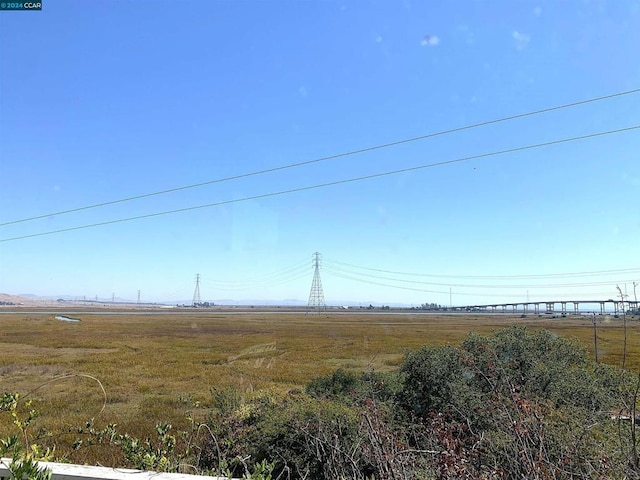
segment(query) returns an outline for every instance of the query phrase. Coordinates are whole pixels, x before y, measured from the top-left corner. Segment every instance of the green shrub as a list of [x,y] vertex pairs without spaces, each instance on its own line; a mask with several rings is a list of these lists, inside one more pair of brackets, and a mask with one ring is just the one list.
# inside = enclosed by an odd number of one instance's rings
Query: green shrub
[[464,352],[456,347],[447,345],[438,347],[424,347],[406,354],[405,360],[400,369],[404,382],[403,388],[398,395],[398,401],[404,408],[419,416],[424,418],[433,412],[450,412],[470,400],[466,398],[473,392],[468,383],[472,375],[465,365],[462,358]]
[[349,479],[361,466],[359,446],[362,442],[358,435],[359,416],[357,409],[345,403],[325,398],[316,398],[303,394],[284,396],[272,394],[261,394],[245,401],[232,412],[213,412],[207,422],[211,434],[203,446],[199,467],[209,469],[219,469],[220,459],[243,459],[243,462],[226,462],[230,475],[241,476],[246,466],[251,468],[263,461],[273,462],[273,476],[284,475],[288,478],[338,478],[347,470]]
[[366,398],[371,398],[381,401],[392,400],[402,387],[401,376],[396,372],[372,372],[354,373],[339,369],[327,376],[321,376],[311,380],[306,387],[305,392],[314,398],[323,398],[349,400],[360,403]]
[[20,395],[13,393],[4,392],[0,398],[0,413],[4,412],[10,415],[17,433],[6,437],[0,437],[0,457],[11,457],[7,467],[12,479],[21,480],[25,478],[31,480],[49,480],[51,476],[51,471],[38,465],[38,460],[51,460],[52,452],[41,448],[38,444],[31,443],[28,430],[31,423],[38,415],[37,411],[31,407],[31,401],[24,402],[23,407],[27,410],[24,415],[20,410]]
[[[496,331],[492,336],[469,335],[459,348],[451,346],[425,347],[407,354],[401,368],[405,384],[397,397],[399,406],[422,422],[438,441],[435,445],[427,433],[418,440],[419,447],[431,450],[446,449],[450,452],[459,452],[446,465],[466,465],[464,472],[458,471],[453,477],[471,472],[476,476],[482,474],[504,476],[508,478],[568,478],[601,476],[612,468],[613,459],[620,458],[619,434],[615,434],[606,411],[623,404],[622,387],[629,379],[624,373],[612,367],[592,363],[584,349],[575,342],[543,330],[535,331],[517,326]],[[495,465],[489,473],[473,469],[474,461],[478,465]],[[436,462],[438,471],[443,472],[441,463]],[[453,431],[445,425],[459,425]]]
[[311,380],[307,385],[306,392],[315,397],[335,398],[341,396],[353,395],[360,386],[360,379],[355,373],[347,372],[342,369],[338,369],[328,376],[321,376]]

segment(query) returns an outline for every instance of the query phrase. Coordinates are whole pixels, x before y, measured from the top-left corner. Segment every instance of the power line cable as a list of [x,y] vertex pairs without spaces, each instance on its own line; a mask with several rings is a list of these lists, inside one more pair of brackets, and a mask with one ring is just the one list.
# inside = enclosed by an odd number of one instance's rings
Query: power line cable
[[574,277],[607,275],[611,274],[634,273],[640,272],[640,268],[635,268],[611,270],[605,270],[582,272],[545,274],[521,275],[495,275],[491,276],[487,275],[445,275],[429,274],[410,272],[403,272],[366,267],[325,258],[326,263],[330,264],[342,265],[365,270],[386,273],[410,276],[428,277],[435,278],[468,279],[522,279]]
[[[385,283],[361,279],[347,275],[340,274],[327,270],[327,273],[331,276],[335,277],[367,284],[374,285],[403,290],[437,294],[449,296],[451,292],[449,290],[443,291],[432,290],[396,285]],[[521,294],[490,294],[483,292],[472,293],[468,292],[454,291],[454,296],[474,296],[478,297],[509,298],[521,299],[524,296]],[[574,299],[585,293],[566,293],[558,294],[557,297],[566,297]],[[590,295],[609,295],[610,292],[590,292]],[[549,295],[541,295],[531,294],[530,298],[547,298]],[[522,303],[521,301],[517,303]]]
[[449,291],[441,291],[429,290],[425,289],[394,285],[377,282],[366,280],[361,279],[342,274],[337,273],[333,271],[328,270],[327,273],[331,276],[363,283],[399,289],[404,290],[415,291],[428,293],[441,294],[449,294]]
[[214,285],[228,286],[241,284],[245,285],[249,283],[263,283],[270,280],[288,276],[303,272],[308,273],[309,270],[307,261],[305,260],[281,269],[241,280],[219,280],[213,279],[205,281],[209,284]]
[[81,211],[165,194],[235,180],[313,164],[383,149],[426,139],[450,134],[472,129],[559,110],[633,94],[640,92],[640,88],[593,98],[556,106],[509,116],[419,136],[378,145],[341,153],[310,160],[237,175],[163,190],[94,204],[56,212],[0,223],[0,227],[41,219],[56,215],[62,215]]
[[591,282],[580,282],[547,284],[512,284],[508,285],[502,284],[469,284],[447,283],[441,283],[429,282],[388,277],[352,271],[329,266],[325,266],[325,270],[340,273],[396,282],[417,285],[427,285],[441,287],[472,288],[479,289],[514,289],[518,288],[537,289],[562,288],[571,287],[601,286],[617,284],[632,283],[634,280],[618,280]]
[[427,164],[374,174],[296,188],[236,199],[154,213],[73,227],[8,238],[0,239],[0,243],[60,233],[137,220],[206,208],[283,195],[304,191],[360,181],[441,166],[500,155],[560,144],[640,129],[639,125],[624,128],[546,142],[486,153],[445,161]]
[[275,280],[261,283],[249,284],[250,283],[244,284],[239,283],[235,285],[213,285],[207,284],[208,288],[220,291],[239,291],[260,288],[268,288],[287,284],[310,277],[308,271],[306,272],[301,272],[287,277],[283,277]]
[[289,283],[295,280],[299,280],[309,276],[309,270],[307,266],[298,268],[285,272],[284,271],[276,272],[262,276],[258,279],[252,279],[236,281],[211,281],[205,282],[209,287],[218,290],[244,290],[250,288],[269,287]]
[[[385,283],[361,279],[347,275],[340,274],[327,270],[327,272],[330,276],[367,284],[403,290],[437,294],[449,296],[451,292],[448,290],[442,291],[396,285]],[[472,293],[468,292],[454,291],[454,296],[466,296],[502,298],[510,298],[521,299],[524,294],[517,294],[513,293],[509,294],[491,294],[483,292],[478,292]],[[576,298],[585,293],[563,293],[556,296],[561,297]],[[536,298],[547,298],[549,295],[537,295],[533,294],[529,297]],[[610,293],[604,292],[592,292],[591,295],[607,295]]]

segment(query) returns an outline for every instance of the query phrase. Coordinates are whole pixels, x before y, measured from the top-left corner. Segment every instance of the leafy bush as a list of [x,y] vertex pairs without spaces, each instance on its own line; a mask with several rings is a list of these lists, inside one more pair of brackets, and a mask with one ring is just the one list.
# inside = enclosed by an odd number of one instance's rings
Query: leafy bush
[[330,375],[317,377],[307,384],[306,393],[316,398],[323,398],[349,400],[360,402],[365,398],[375,398],[381,401],[386,401],[395,397],[402,387],[402,382],[398,373],[380,373],[374,372],[354,373],[339,369]]
[[203,446],[199,467],[209,469],[218,467],[220,459],[244,459],[244,463],[226,464],[231,474],[236,476],[241,475],[245,465],[254,466],[263,461],[274,461],[274,475],[286,474],[288,478],[341,478],[335,475],[344,468],[350,471],[349,478],[357,471],[360,460],[357,446],[362,443],[358,436],[359,417],[357,410],[343,402],[322,398],[314,398],[304,394],[285,396],[264,393],[247,400],[230,413],[213,412],[207,422],[211,435]]
[[[461,453],[454,465],[465,464],[468,471],[475,463],[495,466],[488,474],[516,478],[573,478],[579,476],[603,475],[612,468],[612,459],[619,457],[611,422],[605,412],[621,404],[620,389],[627,376],[611,367],[592,364],[582,346],[546,331],[534,331],[516,326],[498,331],[491,336],[470,335],[460,346],[425,347],[407,354],[401,369],[404,376],[404,387],[398,396],[398,404],[430,428],[442,433],[446,431],[441,424],[433,424],[436,417],[452,425],[466,426],[457,430],[455,445]],[[422,437],[421,441],[432,449],[437,448]],[[450,446],[452,436],[439,436],[448,440]],[[477,469],[473,475],[483,474]]]
[[20,395],[4,392],[0,398],[0,412],[7,412],[12,418],[12,422],[18,433],[5,438],[0,437],[0,457],[9,456],[11,460],[7,466],[12,478],[20,480],[24,478],[31,480],[50,480],[51,472],[37,464],[38,460],[51,460],[52,452],[41,448],[36,444],[30,442],[28,428],[33,420],[38,416],[38,412],[31,408],[31,402],[25,402],[24,407],[28,410],[24,416],[19,410]]
[[564,406],[585,408],[593,412],[609,409],[614,405],[620,385],[620,376],[615,374],[615,369],[602,365],[596,366],[590,362],[585,350],[576,343],[543,330],[533,331],[517,326],[500,330],[490,337],[472,334],[459,346],[424,347],[406,355],[401,371],[404,375],[404,387],[399,396],[400,404],[417,415],[424,417],[431,413],[438,412],[450,414],[462,421],[472,417],[497,394],[508,395],[515,391],[526,397],[548,400],[558,407]]
[[306,392],[315,397],[335,398],[341,396],[347,396],[354,393],[360,386],[359,377],[353,373],[344,371],[343,369],[339,369],[329,376],[324,376],[318,377],[310,381],[306,388]]

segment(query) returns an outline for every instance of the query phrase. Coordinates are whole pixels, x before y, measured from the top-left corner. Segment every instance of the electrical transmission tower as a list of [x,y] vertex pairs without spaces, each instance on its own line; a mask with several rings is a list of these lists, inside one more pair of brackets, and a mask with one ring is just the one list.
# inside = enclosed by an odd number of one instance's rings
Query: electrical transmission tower
[[321,254],[316,251],[313,255],[313,260],[314,274],[309,297],[308,304],[308,309],[326,310],[326,306],[319,270],[321,262]]
[[200,274],[196,274],[195,283],[196,283],[193,298],[193,307],[197,306],[201,303],[200,288]]

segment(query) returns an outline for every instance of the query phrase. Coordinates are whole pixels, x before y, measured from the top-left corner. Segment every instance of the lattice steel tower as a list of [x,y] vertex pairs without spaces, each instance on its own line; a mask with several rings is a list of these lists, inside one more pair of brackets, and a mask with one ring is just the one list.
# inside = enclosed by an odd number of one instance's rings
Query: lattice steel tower
[[321,262],[321,254],[316,251],[313,255],[313,260],[314,274],[309,297],[308,304],[308,309],[326,310],[326,306],[319,270]]
[[195,283],[196,283],[193,298],[193,306],[198,306],[201,302],[200,290],[199,286],[200,282],[200,274],[196,274]]

